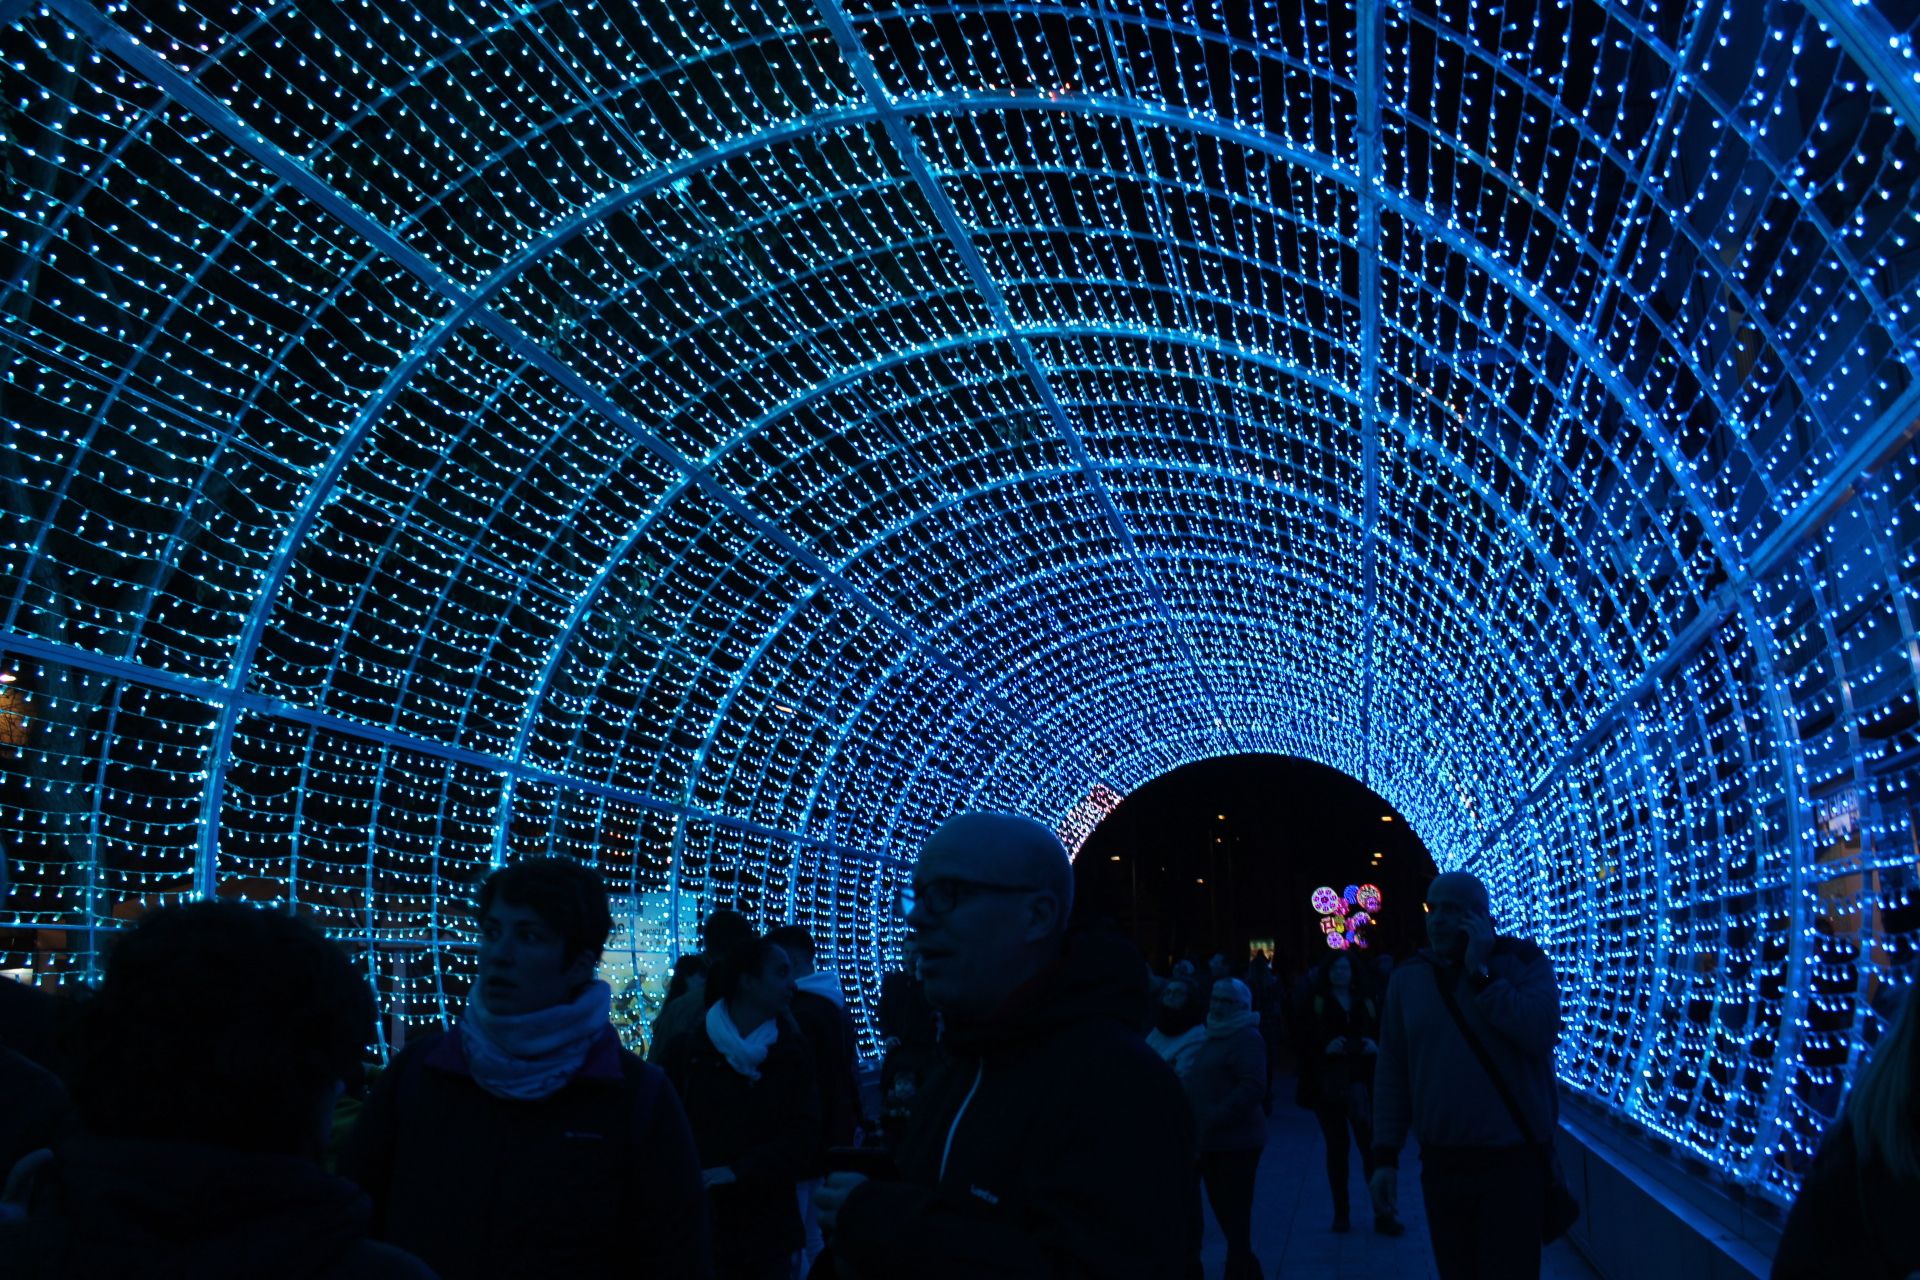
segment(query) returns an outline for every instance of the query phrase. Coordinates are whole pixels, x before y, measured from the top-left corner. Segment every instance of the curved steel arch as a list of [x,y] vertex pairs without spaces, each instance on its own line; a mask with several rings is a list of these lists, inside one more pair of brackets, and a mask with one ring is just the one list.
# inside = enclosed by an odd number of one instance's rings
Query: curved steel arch
[[[664,169],[563,224],[474,290],[448,293],[457,303],[434,327],[428,339],[396,367],[387,384],[372,400],[343,438],[309,494],[269,572],[269,586],[260,592],[255,610],[242,631],[236,655],[236,688],[244,686],[270,603],[278,592],[272,588],[291,565],[290,549],[304,539],[321,504],[331,492],[348,459],[375,420],[409,380],[461,325],[480,316],[490,296],[529,265],[610,213],[696,170],[724,163],[733,156],[778,143],[792,134],[830,128],[844,121],[808,117],[809,129],[776,128],[750,138],[734,140],[690,161]],[[1338,180],[1332,166],[1321,167],[1303,163],[1302,154],[1290,148],[1269,146],[1255,148]],[[1587,354],[1564,320],[1558,324],[1548,320],[1572,349]],[[1622,394],[1617,373],[1608,381],[1617,401],[1631,412],[1633,402]],[[1467,256],[1492,273],[1496,259],[1490,254],[1468,252]],[[224,776],[217,764],[209,781],[209,805],[217,803],[217,779]],[[1241,131],[1229,128],[1223,136],[1246,145],[1252,140]],[[231,724],[224,722],[218,734],[222,740],[230,739]],[[1691,496],[1691,487],[1676,470],[1674,475]],[[1658,441],[1657,433],[1649,433],[1643,420],[1642,431],[1647,438]],[[967,106],[983,105],[980,98],[969,96]],[[1168,120],[1152,120],[1154,112],[1146,111],[1149,122],[1166,124]],[[1395,212],[1406,218],[1412,210],[1395,208]],[[1394,207],[1390,198],[1381,197],[1388,207]],[[209,832],[218,824],[209,822]]]
[[[1508,528],[1524,529],[1524,521],[1519,520],[1517,513],[1506,507],[1505,503],[1497,501],[1484,484],[1477,478],[1464,471],[1450,455],[1440,455],[1443,462],[1452,474],[1463,483],[1467,485],[1485,501],[1503,511],[1509,523]],[[846,562],[850,564],[857,561],[881,541],[888,537],[901,526],[894,526],[871,538],[865,547],[852,553]],[[1545,564],[1558,564],[1558,559],[1545,547],[1533,542],[1528,543],[1539,560]],[[1594,646],[1595,652],[1604,655],[1609,654],[1610,650],[1593,634],[1591,621],[1587,620],[1587,627],[1590,641]],[[1560,585],[1570,598],[1579,598],[1571,580],[1563,575],[1560,578]],[[954,495],[936,505],[936,508],[958,502],[975,495],[970,493],[961,495]],[[1031,473],[1010,478],[1000,483],[1009,486],[1031,480]],[[708,741],[718,731],[721,721],[725,718],[723,714],[715,717],[709,732]],[[564,651],[565,643],[555,644],[553,661],[557,662]],[[762,648],[772,642],[778,630],[778,623],[775,630],[769,632],[763,643]],[[1290,497],[1303,498],[1307,496],[1296,490],[1283,489]],[[1188,468],[1196,474],[1206,474],[1207,468]],[[608,571],[621,558],[617,556],[608,562]],[[804,600],[812,597],[810,593],[795,605],[795,609],[804,604]],[[1071,474],[1071,470],[1063,468],[1058,474],[1064,475]],[[1231,478],[1245,481],[1246,477],[1235,474]],[[776,415],[769,414],[762,418],[763,423]],[[535,699],[530,704],[530,708],[537,706],[539,700]],[[636,526],[635,537],[639,536],[641,529]],[[905,355],[909,357],[920,353],[910,352]],[[1289,373],[1294,372],[1290,368],[1282,371]],[[576,609],[576,617],[581,616],[580,611]],[[1624,676],[1617,675],[1624,683]],[[689,786],[693,775],[689,774]],[[782,412],[789,408],[783,405]],[[531,723],[531,710],[528,722]],[[583,597],[583,604],[588,597]],[[803,821],[802,829],[806,829]]]

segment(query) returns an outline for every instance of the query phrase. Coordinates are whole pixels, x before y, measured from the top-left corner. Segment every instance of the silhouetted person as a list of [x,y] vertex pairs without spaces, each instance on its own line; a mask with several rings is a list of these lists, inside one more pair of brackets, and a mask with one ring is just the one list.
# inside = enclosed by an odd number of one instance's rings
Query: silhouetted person
[[1176,1077],[1145,1045],[1137,1030],[1145,992],[1144,962],[1126,941],[1106,934],[1067,935],[1074,887],[1069,857],[1053,833],[1030,818],[971,813],[945,822],[927,843],[900,902],[919,951],[928,998],[945,1018],[944,1052],[897,1153],[900,1178],[884,1179],[831,1173],[818,1198],[831,1261],[846,1280],[937,1279],[959,1277],[1179,1277],[1199,1250],[1189,1206],[1195,1197],[1193,1122]]
[[360,1073],[360,1055],[373,1029],[374,1003],[366,984],[343,952],[316,929],[289,916],[235,903],[202,902],[153,911],[113,947],[100,993],[79,1015],[72,1089],[86,1132],[66,1139],[33,1177],[26,1220],[0,1229],[0,1275],[12,1280],[167,1277],[321,1280],[428,1280],[433,1272],[402,1250],[365,1239],[370,1207],[359,1188],[319,1167],[333,1101]]
[[1266,1052],[1266,1078],[1262,1100],[1263,1113],[1270,1116],[1273,1107],[1272,1084],[1286,1033],[1283,984],[1273,970],[1270,957],[1264,953],[1256,955],[1248,967],[1246,983],[1252,995],[1254,1008],[1260,1017],[1260,1029]]
[[[1409,1128],[1420,1137],[1423,1191],[1431,1241],[1441,1280],[1533,1280],[1540,1272],[1541,1231],[1549,1187],[1546,1168],[1558,1118],[1552,1054],[1560,1029],[1557,988],[1551,962],[1534,943],[1495,936],[1486,887],[1468,872],[1438,875],[1428,891],[1427,931],[1432,946],[1396,971],[1388,988],[1375,1081],[1373,1194],[1376,1211],[1397,1212],[1397,1162]],[[1518,1123],[1448,1007],[1449,998],[1512,1094],[1526,1124]]]
[[809,930],[798,924],[771,930],[767,940],[780,947],[789,957],[794,987],[790,1010],[813,1051],[817,1086],[822,1100],[821,1113],[822,1138],[828,1145],[851,1145],[861,1118],[857,1074],[857,1033],[838,974],[817,969],[815,942]]
[[788,1011],[793,992],[790,962],[783,949],[765,939],[753,939],[716,958],[707,978],[710,1004],[700,1025],[669,1043],[662,1065],[683,1096],[697,1143],[711,1210],[716,1271],[721,1280],[785,1280],[804,1241],[797,1185],[816,1166],[819,1143],[819,1106],[810,1048]]
[[74,1124],[72,1104],[65,1083],[50,1070],[25,1055],[0,1045],[0,1184],[4,1184],[8,1172],[18,1162],[34,1152],[50,1148],[69,1134]]
[[1189,1074],[1195,1057],[1206,1038],[1207,1003],[1200,1001],[1190,981],[1173,977],[1161,987],[1159,1005],[1154,1011],[1153,1028],[1146,1035],[1146,1044],[1171,1067],[1184,1083]]
[[787,925],[769,932],[768,939],[788,954],[795,988],[790,1010],[811,1051],[821,1119],[819,1157],[811,1164],[800,1188],[801,1215],[806,1229],[805,1264],[809,1266],[822,1247],[820,1230],[812,1209],[812,1195],[826,1171],[824,1156],[825,1148],[853,1145],[862,1118],[857,1074],[857,1030],[845,1007],[845,995],[836,972],[817,970],[815,940],[803,925]]
[[697,953],[687,953],[679,957],[675,962],[666,992],[666,999],[671,1000],[690,991],[704,989],[705,976],[709,966],[705,956]]
[[57,1060],[55,1048],[55,1029],[59,1021],[60,1003],[42,988],[0,977],[0,1046],[18,1053],[45,1068],[58,1072],[65,1066]]
[[[0,1185],[14,1162],[65,1137],[76,1120],[64,1075],[75,1065],[56,1046],[62,1029],[72,1021],[79,1000],[57,997],[31,984],[0,977]],[[5,866],[4,848],[0,848],[0,868]]]
[[1184,1083],[1192,1105],[1206,1193],[1227,1242],[1225,1280],[1261,1280],[1261,1266],[1251,1246],[1251,1225],[1257,1167],[1267,1138],[1266,1114],[1262,1104],[1266,1078],[1265,1048],[1249,988],[1237,979],[1224,976],[1213,982],[1203,1037]]
[[489,875],[479,892],[479,974],[458,1025],[411,1042],[381,1076],[350,1138],[341,1166],[373,1196],[381,1237],[418,1253],[450,1280],[480,1277],[704,1276],[707,1272],[704,1200],[692,1138],[678,1098],[661,1072],[623,1049],[609,1018],[611,990],[593,977],[612,923],[600,876],[570,859],[544,858],[514,864]]
[[[706,990],[706,977],[689,981],[685,990],[677,996],[670,995],[652,1025],[648,1060],[657,1063],[663,1061],[668,1046],[678,1038],[690,1034],[700,1023],[712,1001]],[[714,911],[700,924],[701,958],[708,968],[736,948],[756,940],[758,935],[750,922],[737,911],[722,908]]]
[[[1341,953],[1324,966],[1322,984],[1311,997],[1306,1041],[1314,1051],[1299,1064],[1325,1141],[1326,1170],[1334,1207],[1334,1232],[1350,1230],[1350,1148],[1357,1144],[1362,1156],[1364,1180],[1370,1187],[1373,1170],[1372,1090],[1378,1054],[1379,1007],[1372,995],[1356,987],[1354,964],[1349,956]],[[1384,1234],[1398,1235],[1403,1229],[1395,1213],[1376,1206],[1375,1227]]]
[[1920,1270],[1920,1089],[1920,1005],[1910,994],[1859,1076],[1841,1116],[1826,1135],[1789,1214],[1771,1270],[1772,1280],[1823,1280],[1827,1277],[1902,1280]]

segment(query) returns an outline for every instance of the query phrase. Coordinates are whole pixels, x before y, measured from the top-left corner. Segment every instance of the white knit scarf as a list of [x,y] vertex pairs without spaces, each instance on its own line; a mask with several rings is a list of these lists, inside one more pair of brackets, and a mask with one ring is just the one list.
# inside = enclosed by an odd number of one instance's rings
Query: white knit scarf
[[837,1006],[844,1008],[846,1003],[844,992],[837,973],[827,970],[818,970],[794,980],[796,989],[818,995],[830,1000]]
[[734,1070],[752,1081],[761,1079],[759,1067],[767,1058],[770,1048],[778,1039],[779,1030],[777,1019],[768,1019],[748,1035],[743,1036],[726,1010],[726,1001],[722,998],[708,1008],[705,1025],[712,1042]]
[[1251,1010],[1239,1010],[1230,1014],[1223,1014],[1210,1010],[1206,1021],[1207,1035],[1213,1038],[1226,1038],[1245,1028],[1256,1027],[1259,1022],[1259,1015]]
[[496,1016],[486,1009],[477,983],[470,991],[460,1030],[462,1044],[475,1082],[494,1096],[513,1099],[541,1099],[559,1091],[583,1065],[590,1047],[609,1024],[611,990],[606,982],[595,980],[573,1001],[520,1015]]

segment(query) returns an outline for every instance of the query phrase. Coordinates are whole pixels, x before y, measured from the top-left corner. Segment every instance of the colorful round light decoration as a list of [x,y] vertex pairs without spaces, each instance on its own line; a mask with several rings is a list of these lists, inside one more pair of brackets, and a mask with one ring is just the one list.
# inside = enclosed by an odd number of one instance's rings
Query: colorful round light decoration
[[1376,922],[1384,897],[1377,885],[1368,884],[1346,886],[1343,894],[1327,886],[1318,887],[1312,894],[1312,904],[1321,917],[1320,926],[1330,949],[1367,948],[1369,943],[1364,931]]

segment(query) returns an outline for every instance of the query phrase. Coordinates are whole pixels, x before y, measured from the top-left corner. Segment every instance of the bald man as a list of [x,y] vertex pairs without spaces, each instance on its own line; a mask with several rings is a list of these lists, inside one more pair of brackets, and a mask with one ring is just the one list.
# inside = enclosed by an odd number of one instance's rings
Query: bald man
[[1191,1116],[1178,1079],[1140,1037],[1147,973],[1139,954],[1118,937],[1067,933],[1073,899],[1073,868],[1051,830],[1027,817],[969,813],[946,822],[926,844],[900,903],[919,955],[927,998],[946,1018],[942,1054],[896,1152],[900,1178],[880,1181],[842,1172],[830,1176],[817,1199],[836,1275],[843,1280],[958,1280],[962,1277],[1098,1277],[1102,1280],[1170,1280],[1184,1275],[1198,1254],[1194,1137]]
[[[1397,1160],[1409,1128],[1420,1137],[1422,1187],[1432,1247],[1441,1280],[1537,1280],[1540,1269],[1540,1232],[1548,1184],[1543,1165],[1558,1123],[1553,1051],[1560,1029],[1557,986],[1550,959],[1530,941],[1495,935],[1486,886],[1470,873],[1452,872],[1437,876],[1428,892],[1426,924],[1431,947],[1395,971],[1388,988],[1375,1076],[1373,1193],[1378,1227],[1396,1232]],[[1515,1118],[1468,1037],[1477,1041],[1520,1111],[1524,1126]]]

